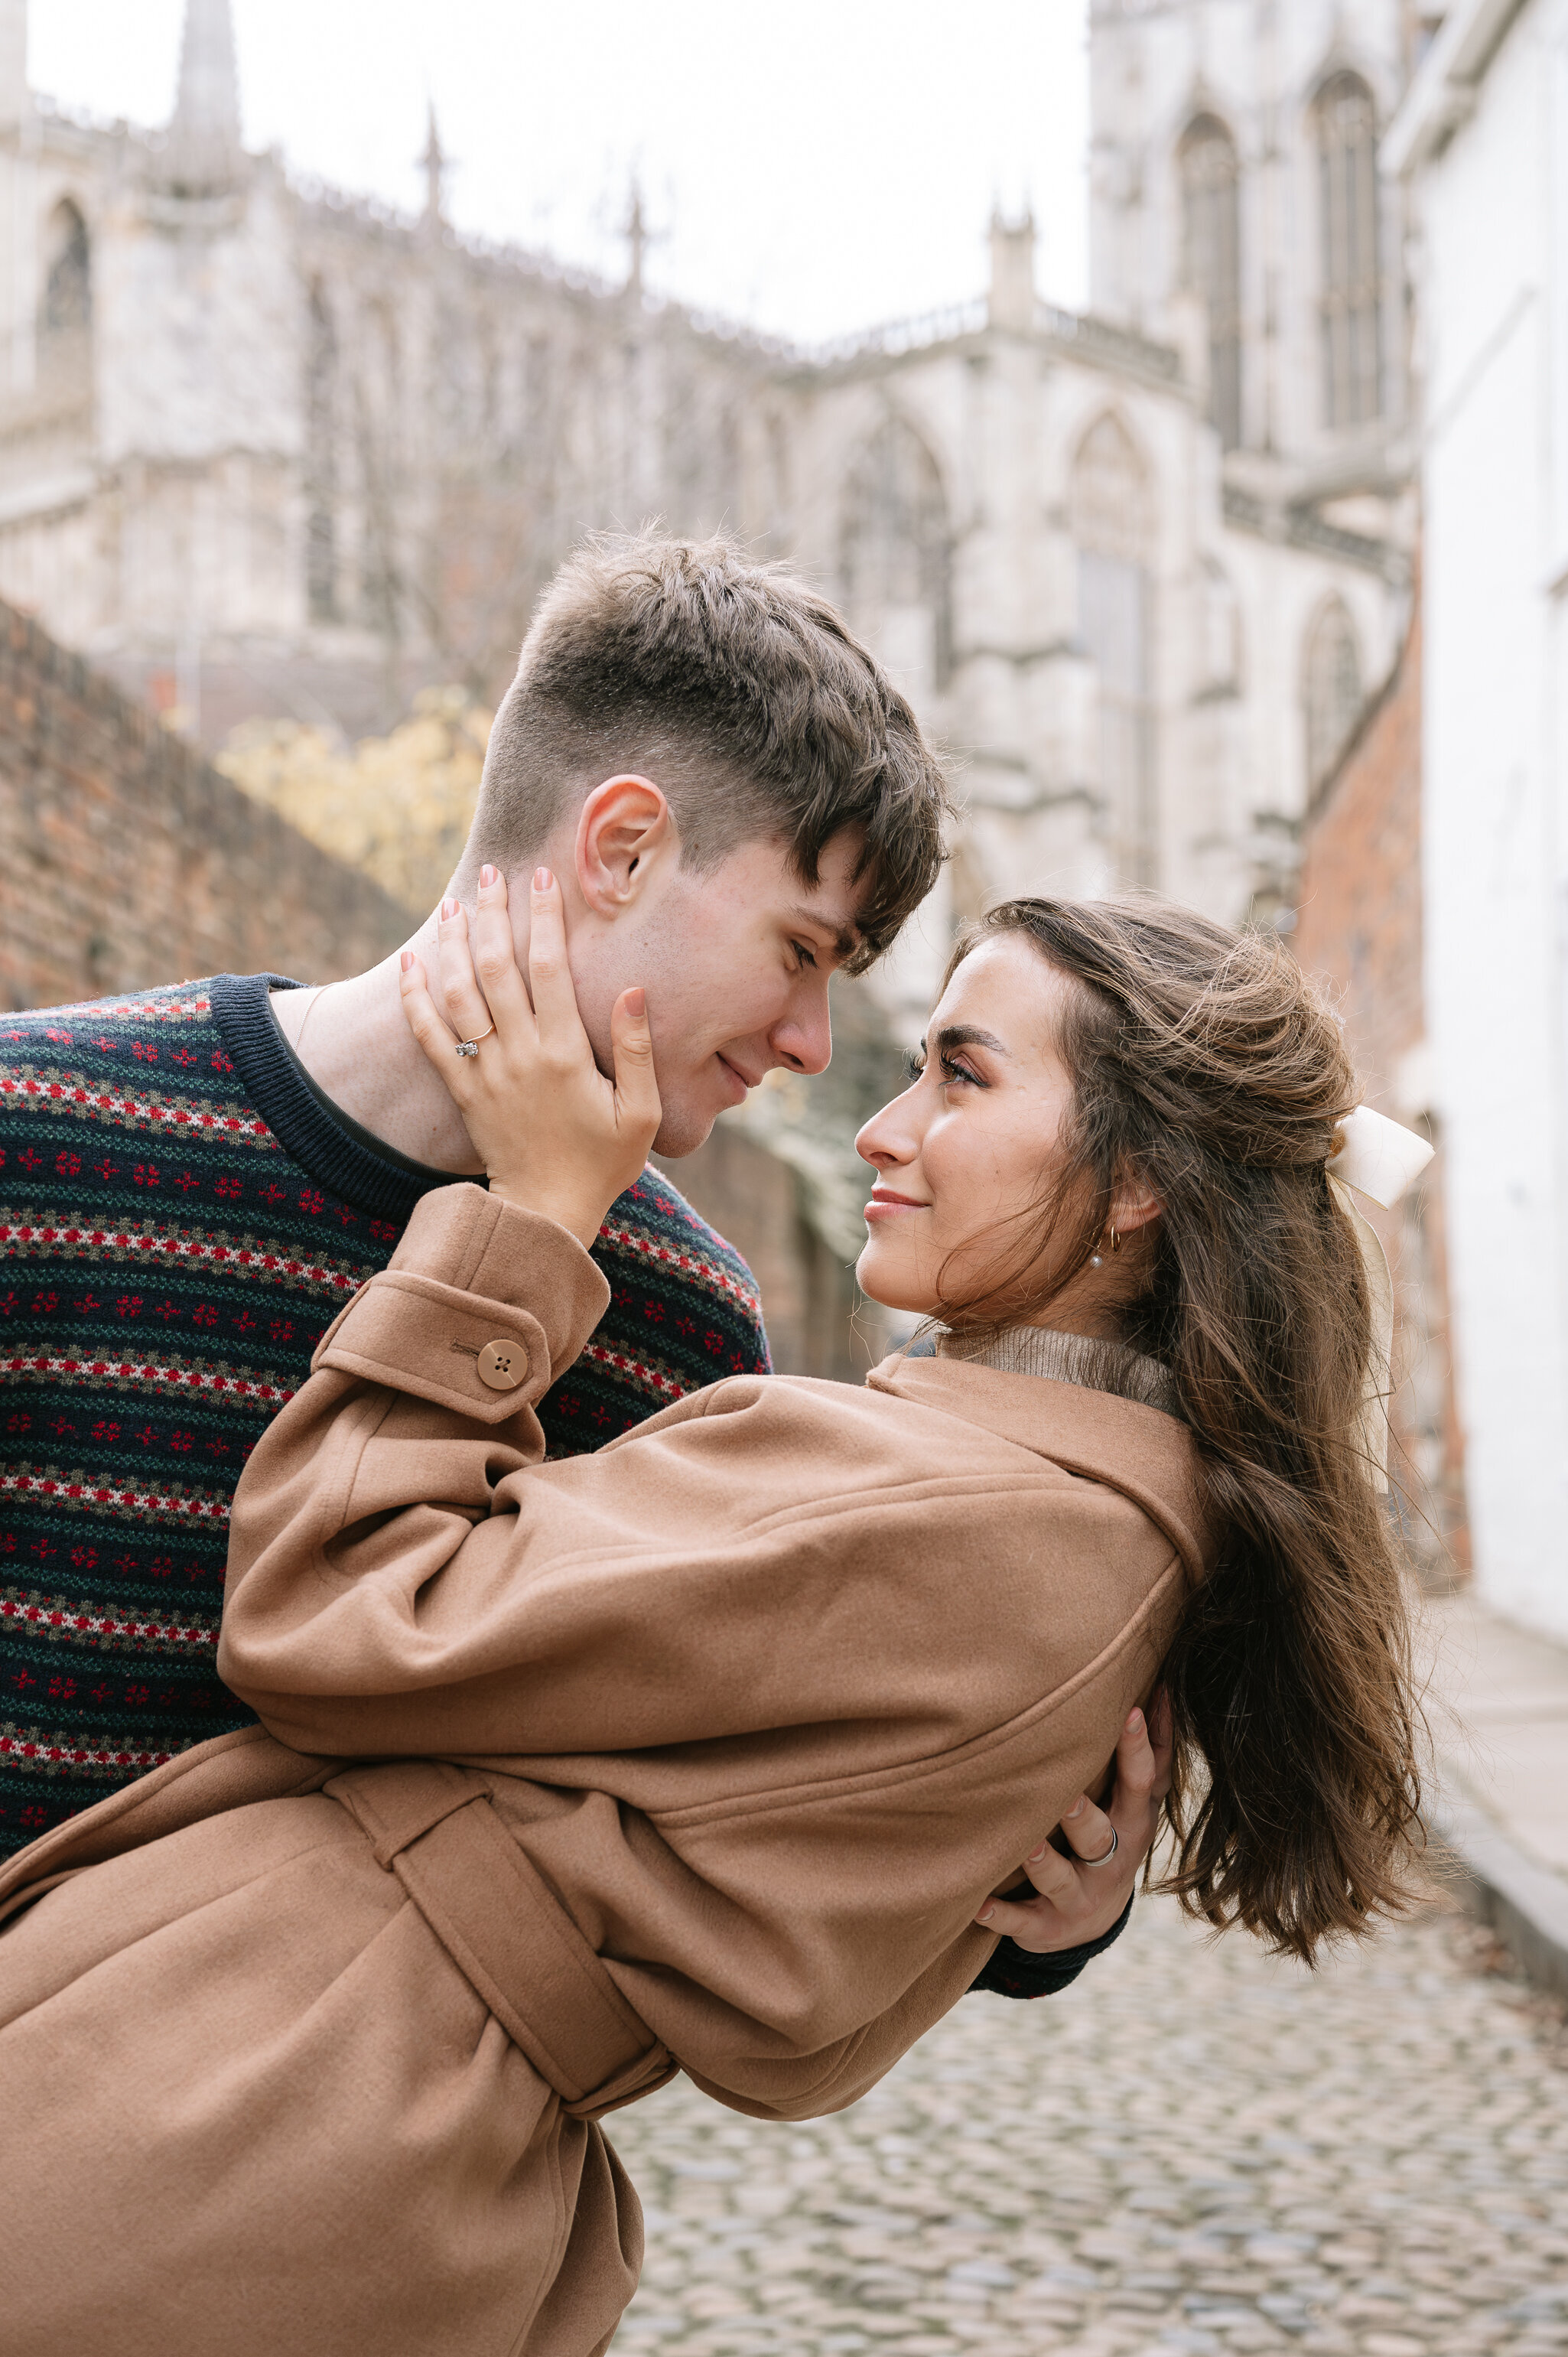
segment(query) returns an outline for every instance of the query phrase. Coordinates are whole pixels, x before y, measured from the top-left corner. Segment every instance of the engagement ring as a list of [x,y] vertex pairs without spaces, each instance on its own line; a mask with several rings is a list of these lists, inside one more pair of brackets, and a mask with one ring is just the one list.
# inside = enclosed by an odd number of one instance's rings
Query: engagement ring
[[456,1052],[460,1058],[474,1058],[478,1056],[480,1041],[491,1036],[495,1028],[493,1023],[485,1032],[473,1039],[462,1040],[456,1043]]

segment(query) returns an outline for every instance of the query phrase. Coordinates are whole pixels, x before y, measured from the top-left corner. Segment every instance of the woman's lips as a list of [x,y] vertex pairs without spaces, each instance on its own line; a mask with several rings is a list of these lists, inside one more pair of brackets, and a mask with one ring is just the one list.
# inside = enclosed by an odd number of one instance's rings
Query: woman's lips
[[865,1207],[864,1216],[869,1223],[908,1211],[931,1208],[927,1202],[894,1193],[875,1190]]

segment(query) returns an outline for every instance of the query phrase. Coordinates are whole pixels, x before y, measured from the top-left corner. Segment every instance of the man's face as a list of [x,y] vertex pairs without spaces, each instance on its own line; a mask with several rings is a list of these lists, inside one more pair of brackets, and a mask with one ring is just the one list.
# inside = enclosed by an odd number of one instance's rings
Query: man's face
[[636,900],[609,921],[581,912],[569,926],[569,953],[583,1018],[602,1069],[610,1070],[609,1012],[621,990],[639,983],[646,987],[663,1114],[654,1149],[671,1157],[690,1154],[706,1138],[720,1111],[739,1104],[771,1068],[812,1074],[824,1069],[832,1056],[828,986],[832,972],[858,946],[854,920],[864,888],[851,882],[859,839],[848,829],[828,844],[815,886],[804,885],[781,845],[763,839],[746,843],[705,874],[667,861]]

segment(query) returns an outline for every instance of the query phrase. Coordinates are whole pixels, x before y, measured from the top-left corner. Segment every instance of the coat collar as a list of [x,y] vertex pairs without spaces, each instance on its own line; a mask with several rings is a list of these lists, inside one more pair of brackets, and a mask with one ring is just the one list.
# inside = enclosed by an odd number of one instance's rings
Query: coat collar
[[869,1373],[868,1386],[973,1424],[1047,1458],[1076,1476],[1111,1486],[1141,1508],[1172,1542],[1193,1582],[1202,1579],[1215,1552],[1196,1445],[1188,1428],[1176,1418],[1148,1405],[1066,1382],[1003,1371],[951,1358],[910,1359],[896,1352]]

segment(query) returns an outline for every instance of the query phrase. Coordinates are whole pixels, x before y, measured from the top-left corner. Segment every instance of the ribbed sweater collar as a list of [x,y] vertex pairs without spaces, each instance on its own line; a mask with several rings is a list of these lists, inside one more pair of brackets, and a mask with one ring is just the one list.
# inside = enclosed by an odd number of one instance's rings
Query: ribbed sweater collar
[[315,1093],[281,1036],[267,1001],[272,991],[302,986],[287,976],[267,973],[244,976],[214,976],[208,986],[212,1015],[247,1098],[283,1147],[323,1189],[368,1215],[403,1225],[423,1196],[452,1178],[433,1170],[424,1173],[377,1149],[369,1134],[329,1109],[330,1102]]
[[1026,1325],[1011,1329],[985,1341],[969,1342],[947,1330],[936,1337],[936,1355],[990,1367],[1001,1372],[1042,1377],[1132,1400],[1177,1416],[1181,1414],[1177,1386],[1169,1370],[1155,1360],[1117,1342]]

